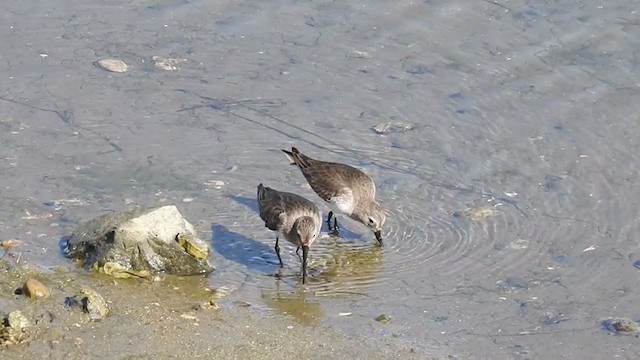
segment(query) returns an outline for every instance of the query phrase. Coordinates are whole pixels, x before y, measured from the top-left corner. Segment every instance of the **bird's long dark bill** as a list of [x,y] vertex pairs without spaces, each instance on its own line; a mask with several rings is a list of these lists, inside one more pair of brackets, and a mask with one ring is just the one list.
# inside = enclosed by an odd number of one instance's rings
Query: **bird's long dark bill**
[[383,241],[381,234],[381,230],[379,230],[374,232],[376,239],[379,243],[381,246],[382,244],[382,239]]
[[303,278],[302,277],[302,282],[304,285],[306,281],[307,269],[307,262],[309,247],[307,246],[303,246],[302,249],[303,255],[302,268],[302,272]]

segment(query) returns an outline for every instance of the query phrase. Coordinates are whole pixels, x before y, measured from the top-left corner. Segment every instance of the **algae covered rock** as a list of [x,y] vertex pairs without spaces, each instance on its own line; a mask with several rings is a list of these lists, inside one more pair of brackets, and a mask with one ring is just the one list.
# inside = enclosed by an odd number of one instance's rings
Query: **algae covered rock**
[[[127,270],[134,274],[145,272],[155,273],[160,272],[178,275],[191,275],[208,273],[213,270],[208,258],[210,251],[210,245],[202,241],[198,242],[198,252],[190,251],[192,246],[185,246],[183,239],[190,239],[188,244],[196,244],[197,235],[193,225],[183,218],[174,204],[157,208],[143,209],[135,209],[131,211],[105,214],[80,225],[70,236],[61,242],[62,251],[66,257],[83,260],[90,268],[101,270],[107,265],[110,269],[117,268],[120,274]],[[100,271],[107,274],[111,271]]]
[[11,312],[5,317],[0,325],[0,345],[12,345],[22,343],[28,338],[28,334],[26,332],[27,328],[31,326],[31,324],[27,318],[21,312],[16,310]]

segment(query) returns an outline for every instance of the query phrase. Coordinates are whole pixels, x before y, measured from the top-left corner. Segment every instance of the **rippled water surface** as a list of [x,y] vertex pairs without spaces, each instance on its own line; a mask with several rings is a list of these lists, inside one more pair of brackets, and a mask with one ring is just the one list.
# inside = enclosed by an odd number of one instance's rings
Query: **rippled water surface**
[[[610,335],[600,324],[608,317],[639,319],[636,260],[640,260],[637,171],[640,140],[640,15],[632,2],[461,1],[450,2],[208,1],[130,1],[124,2],[30,1],[1,4],[0,99],[0,236],[24,239],[24,258],[46,267],[72,265],[58,253],[56,242],[81,222],[108,211],[174,203],[213,245],[216,270],[207,282],[234,290],[233,297],[262,304],[255,309],[289,317],[305,325],[332,327],[350,334],[406,345],[422,351],[476,359],[549,358],[638,358],[640,350],[636,337]],[[372,232],[341,216],[342,238],[324,237],[310,251],[310,280],[304,287],[298,281],[300,263],[292,246],[283,246],[284,269],[279,269],[273,247],[275,238],[259,219],[255,197],[257,183],[306,196],[328,211],[295,167],[289,166],[280,149],[295,146],[312,157],[354,164],[373,176],[387,216],[384,248],[377,247]],[[107,73],[92,64],[104,57],[120,58],[131,66],[127,73]],[[156,69],[150,59],[154,56],[183,59],[177,72]],[[384,326],[372,320],[384,312],[392,320]],[[371,128],[380,123],[393,125],[382,135]]]

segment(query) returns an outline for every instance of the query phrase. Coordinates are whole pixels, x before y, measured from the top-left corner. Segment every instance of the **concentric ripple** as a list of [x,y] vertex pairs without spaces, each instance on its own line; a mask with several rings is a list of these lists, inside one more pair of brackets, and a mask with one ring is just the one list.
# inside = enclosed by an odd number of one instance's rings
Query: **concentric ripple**
[[[499,239],[496,235],[500,228],[505,229],[510,213],[507,209],[487,204],[475,209],[464,209],[461,215],[455,211],[440,209],[431,209],[419,206],[415,203],[401,203],[394,210],[395,219],[390,225],[389,243],[388,250],[394,256],[389,256],[387,273],[395,278],[424,278],[425,276],[456,277],[462,274],[474,274],[491,271],[497,266],[496,259],[492,259]],[[485,214],[479,218],[471,218],[474,213]]]

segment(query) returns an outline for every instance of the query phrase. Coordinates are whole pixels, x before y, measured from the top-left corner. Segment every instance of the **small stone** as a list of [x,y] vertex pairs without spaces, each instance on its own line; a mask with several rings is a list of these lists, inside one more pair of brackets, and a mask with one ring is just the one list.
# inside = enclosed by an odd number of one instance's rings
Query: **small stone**
[[226,286],[223,286],[218,288],[212,289],[210,291],[214,299],[220,299],[225,297],[235,289],[230,289]]
[[640,333],[640,327],[637,322],[630,319],[622,318],[615,318],[604,321],[604,325],[607,330],[622,334],[628,335],[632,335]]
[[83,311],[89,314],[91,320],[97,321],[103,319],[109,313],[109,309],[107,304],[103,297],[93,289],[86,287],[82,287],[76,296],[76,298],[79,298],[82,305]]
[[354,49],[347,55],[350,58],[369,59],[373,58],[372,57],[368,52]]
[[208,180],[205,184],[205,185],[210,186],[216,189],[220,189],[225,185],[224,181],[218,180]]
[[165,58],[158,56],[153,56],[152,59],[156,67],[159,69],[167,71],[174,71],[179,70],[179,64],[182,62],[186,61],[186,59],[181,59]]
[[46,286],[36,279],[30,278],[24,283],[23,287],[23,291],[25,295],[31,298],[36,298],[36,299],[49,297],[50,293]]
[[15,310],[17,311],[13,311],[8,315],[7,320],[8,326],[13,329],[18,330],[22,330],[30,326],[30,323],[28,319],[23,315],[21,311]]
[[180,317],[188,320],[196,320],[197,322],[197,318],[194,314],[190,313],[184,313],[183,315],[182,313]]
[[12,345],[24,342],[28,339],[27,328],[31,326],[29,320],[19,311],[12,311],[0,324],[0,345]]
[[387,324],[391,319],[388,315],[384,314],[380,314],[375,320],[383,324]]
[[510,247],[511,249],[518,250],[527,249],[529,244],[529,240],[525,239],[519,239],[512,242],[511,241]]
[[7,239],[0,242],[0,249],[5,250],[21,245],[22,245],[23,242],[21,240],[15,239]]
[[128,71],[128,65],[124,61],[116,59],[112,59],[108,58],[109,59],[102,59],[96,62],[95,65],[104,70],[112,72],[122,73]]
[[220,308],[216,301],[214,300],[210,300],[206,302],[200,304],[195,307],[196,310],[205,310],[216,311],[220,309]]
[[194,198],[188,197],[184,198],[182,200],[183,203],[189,203],[194,201]]
[[373,125],[373,129],[376,133],[380,134],[384,134],[388,133],[389,129],[391,128],[391,124],[389,123],[381,123],[374,126]]
[[372,127],[373,131],[379,134],[399,133],[403,133],[407,131],[411,130],[415,127],[411,124],[396,122],[398,123],[394,123],[387,122],[383,123],[380,123]]
[[235,301],[234,303],[239,307],[244,307],[244,308],[253,306],[249,303],[245,301]]

